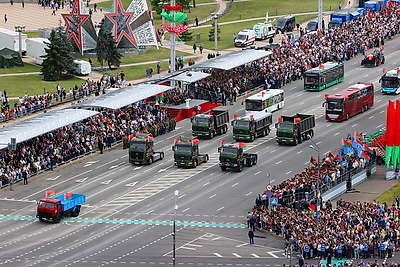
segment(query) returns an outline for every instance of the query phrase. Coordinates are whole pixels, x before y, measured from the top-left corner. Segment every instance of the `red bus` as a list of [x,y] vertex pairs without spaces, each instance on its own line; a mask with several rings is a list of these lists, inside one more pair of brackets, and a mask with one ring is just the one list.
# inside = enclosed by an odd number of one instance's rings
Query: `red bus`
[[374,87],[372,83],[364,83],[358,82],[357,84],[353,85],[346,89],[332,95],[325,95],[325,100],[324,104],[326,108],[326,120],[333,121],[340,121],[347,120],[348,118],[365,111],[372,107],[374,103]]

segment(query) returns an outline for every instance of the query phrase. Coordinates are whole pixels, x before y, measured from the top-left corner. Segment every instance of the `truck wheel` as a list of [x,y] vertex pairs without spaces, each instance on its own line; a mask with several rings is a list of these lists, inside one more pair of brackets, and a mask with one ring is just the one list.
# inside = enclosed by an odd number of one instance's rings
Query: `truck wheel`
[[196,160],[193,161],[193,166],[196,167],[198,166],[198,161]]
[[79,215],[80,211],[80,207],[76,207],[76,209],[72,212],[71,216],[74,217],[80,216]]
[[299,139],[299,143],[302,143],[304,140],[303,135],[301,134]]
[[153,163],[153,159],[151,156],[148,160],[148,165],[151,165]]
[[210,138],[212,139],[214,136],[214,132],[212,130],[210,133]]
[[256,165],[257,163],[257,157],[254,157],[252,163],[252,165]]
[[255,139],[255,135],[251,134],[250,136],[250,140],[252,143]]
[[164,152],[161,152],[160,155],[160,159],[161,161],[164,157]]
[[45,221],[43,217],[39,217],[39,221],[42,222],[44,222]]
[[297,138],[294,138],[294,145],[297,146],[298,144],[299,143]]
[[226,171],[226,166],[221,166],[221,170],[224,171]]
[[226,124],[224,127],[223,133],[225,134],[228,130],[228,126]]
[[209,155],[207,154],[206,154],[205,161],[206,163],[209,159]]
[[244,168],[243,163],[240,163],[238,167],[237,166],[237,171],[240,172],[244,171],[243,170],[243,166]]
[[267,134],[266,135],[266,130],[264,129],[262,133],[262,135],[264,138]]
[[57,213],[56,217],[52,220],[54,220],[54,222],[59,223],[61,221],[61,217],[60,213]]
[[266,135],[269,135],[270,131],[270,130],[269,126],[266,130]]
[[314,135],[314,131],[312,129],[310,132],[310,137],[312,138]]

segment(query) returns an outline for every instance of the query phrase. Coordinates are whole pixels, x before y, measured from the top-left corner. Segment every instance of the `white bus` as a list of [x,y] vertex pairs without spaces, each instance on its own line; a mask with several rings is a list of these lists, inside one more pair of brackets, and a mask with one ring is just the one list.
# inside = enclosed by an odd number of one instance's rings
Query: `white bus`
[[271,113],[282,108],[284,105],[284,91],[280,89],[268,89],[259,92],[251,96],[250,96],[245,99],[245,108],[246,114],[257,112],[266,112]]

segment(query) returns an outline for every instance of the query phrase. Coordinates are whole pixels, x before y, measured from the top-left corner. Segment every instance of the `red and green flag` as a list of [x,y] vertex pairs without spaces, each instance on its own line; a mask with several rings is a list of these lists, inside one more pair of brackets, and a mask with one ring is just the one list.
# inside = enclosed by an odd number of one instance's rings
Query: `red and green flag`
[[57,196],[56,195],[56,191],[54,190],[47,190],[45,193],[46,197],[50,197],[49,198]]
[[370,156],[365,152],[363,151],[360,153],[360,157],[362,157],[367,160],[370,160]]
[[320,64],[319,67],[319,69],[324,69],[326,67],[322,64]]
[[71,200],[73,195],[72,193],[65,193],[64,195],[64,199],[67,200]]
[[368,10],[367,17],[369,20],[372,20],[372,15],[370,10]]
[[315,166],[319,165],[318,164],[318,161],[313,157],[311,155],[310,162],[310,163],[314,165]]
[[387,116],[386,131],[387,129],[386,136],[386,155],[385,159],[386,167],[389,169],[392,164],[394,168],[393,156],[394,148],[394,143],[396,127],[396,110],[394,104],[394,102],[389,100],[389,101],[387,109]]
[[239,142],[238,145],[239,148],[245,148],[247,146],[246,143],[242,142]]
[[307,69],[312,69],[312,66],[308,64],[306,66]]
[[358,140],[364,140],[363,136],[359,133],[356,131],[355,130],[354,137]]
[[148,141],[151,142],[156,142],[157,141],[154,137],[150,136],[148,136]]
[[348,140],[344,139],[342,139],[342,144],[347,147],[353,149],[352,142]]
[[192,141],[192,145],[199,145],[200,142],[199,139],[193,139]]

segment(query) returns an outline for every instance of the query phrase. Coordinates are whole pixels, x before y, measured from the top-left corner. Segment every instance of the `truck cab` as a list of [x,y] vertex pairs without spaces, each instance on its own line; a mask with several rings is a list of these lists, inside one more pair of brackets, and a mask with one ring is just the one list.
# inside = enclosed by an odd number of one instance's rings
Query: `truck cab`
[[146,164],[151,165],[153,162],[164,159],[164,152],[154,152],[154,145],[155,139],[150,136],[152,135],[146,134],[138,134],[129,140],[129,162],[133,164],[138,164],[142,165]]
[[243,149],[246,145],[240,142],[236,144],[235,143],[231,144],[226,144],[222,141],[221,145],[218,149],[219,154],[219,164],[222,171],[226,171],[228,167],[229,168],[233,169],[239,172],[241,172],[244,166],[251,167],[257,163],[257,154],[253,154],[245,153]]
[[45,220],[43,219],[52,220],[58,223],[61,219],[61,211],[62,213],[61,201],[57,199],[49,198],[46,198],[39,200],[37,204],[37,216],[41,222]]
[[179,167],[196,167],[203,162],[207,162],[209,158],[208,154],[199,154],[199,140],[195,138],[191,138],[179,137],[181,138],[176,138],[172,149],[174,153],[174,164]]

